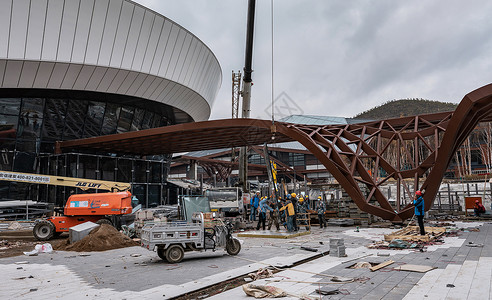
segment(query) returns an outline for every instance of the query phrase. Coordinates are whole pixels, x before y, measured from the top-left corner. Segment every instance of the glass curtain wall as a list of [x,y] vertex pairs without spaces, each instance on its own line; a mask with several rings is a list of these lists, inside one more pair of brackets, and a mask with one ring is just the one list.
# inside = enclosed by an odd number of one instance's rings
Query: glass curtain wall
[[[0,170],[65,176],[127,182],[133,183],[140,200],[145,206],[161,204],[163,197],[162,186],[167,175],[167,156],[154,158],[159,161],[131,160],[109,156],[97,156],[97,161],[91,155],[66,155],[55,160],[40,161],[40,155],[46,156],[54,152],[55,141],[85,138],[170,125],[174,123],[174,114],[171,108],[162,104],[152,103],[142,99],[115,97],[110,95],[66,93],[54,91],[50,91],[53,95],[41,97],[0,97]],[[70,193],[80,192],[73,189],[57,189],[33,187],[29,184],[0,181],[0,200],[36,200],[41,197],[51,203],[55,199],[66,199]],[[30,93],[41,93],[39,90]],[[16,91],[7,93],[22,93]]]

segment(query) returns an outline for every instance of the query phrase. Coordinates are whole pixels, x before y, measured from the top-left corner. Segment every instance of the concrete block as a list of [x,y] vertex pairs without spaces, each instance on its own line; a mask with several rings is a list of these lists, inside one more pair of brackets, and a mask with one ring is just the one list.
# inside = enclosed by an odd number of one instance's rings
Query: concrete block
[[69,228],[69,239],[70,243],[74,243],[82,239],[86,236],[95,228],[99,226],[99,225],[89,221],[84,223],[83,223]]

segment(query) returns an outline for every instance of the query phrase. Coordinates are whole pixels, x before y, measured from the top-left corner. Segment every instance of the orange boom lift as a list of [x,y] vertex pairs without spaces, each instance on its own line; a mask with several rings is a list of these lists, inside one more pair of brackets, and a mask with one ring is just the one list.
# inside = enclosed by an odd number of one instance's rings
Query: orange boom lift
[[70,227],[89,221],[99,224],[113,224],[107,216],[130,214],[132,210],[131,200],[132,196],[130,192],[131,185],[127,183],[105,181],[66,177],[45,175],[14,172],[0,171],[0,180],[30,183],[76,187],[84,190],[91,189],[99,189],[112,191],[108,193],[77,194],[69,197],[64,208],[63,216],[52,216],[45,219],[39,219],[35,221],[35,225],[33,231],[33,235],[39,240],[47,240],[64,232],[68,232]]

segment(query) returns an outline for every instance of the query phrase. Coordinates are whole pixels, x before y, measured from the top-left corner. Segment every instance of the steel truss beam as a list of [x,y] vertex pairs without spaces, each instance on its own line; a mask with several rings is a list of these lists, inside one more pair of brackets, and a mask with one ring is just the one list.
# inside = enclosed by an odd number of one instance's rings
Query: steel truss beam
[[[410,202],[416,189],[424,189],[425,209],[429,210],[432,205],[447,167],[457,150],[479,122],[492,120],[492,83],[466,95],[454,112],[448,112],[345,125],[308,125],[277,122],[272,126],[272,122],[264,120],[242,119],[220,120],[183,124],[114,135],[62,142],[57,142],[57,150],[89,149],[93,151],[107,151],[145,155],[259,145],[266,143],[297,141],[304,145],[326,168],[335,178],[361,210],[394,222],[405,220],[413,215],[413,207]],[[381,190],[381,185],[395,179],[398,187],[398,198],[395,204],[391,204]],[[224,170],[219,171],[224,175],[229,174],[228,166],[223,166]]]

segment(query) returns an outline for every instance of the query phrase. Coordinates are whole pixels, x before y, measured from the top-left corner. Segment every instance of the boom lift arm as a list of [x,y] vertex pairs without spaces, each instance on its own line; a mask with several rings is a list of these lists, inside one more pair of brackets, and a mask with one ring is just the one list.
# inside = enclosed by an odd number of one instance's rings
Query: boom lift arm
[[0,171],[0,180],[40,184],[74,187],[82,189],[82,190],[95,189],[107,190],[113,192],[121,192],[131,190],[131,185],[128,183],[97,180],[78,178],[67,177],[47,175],[16,172]]

